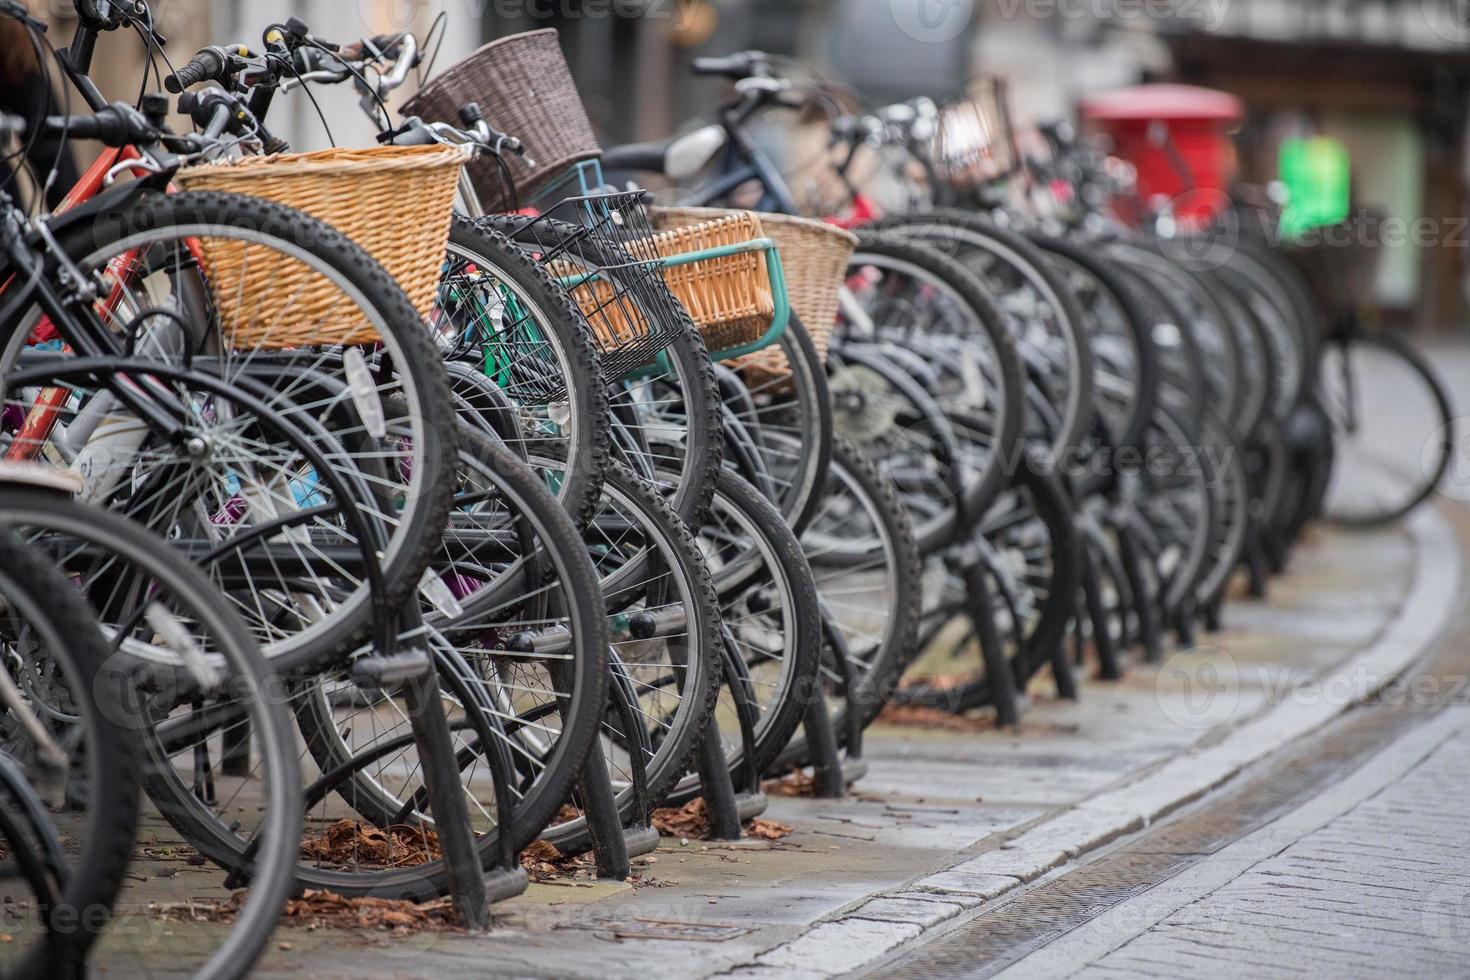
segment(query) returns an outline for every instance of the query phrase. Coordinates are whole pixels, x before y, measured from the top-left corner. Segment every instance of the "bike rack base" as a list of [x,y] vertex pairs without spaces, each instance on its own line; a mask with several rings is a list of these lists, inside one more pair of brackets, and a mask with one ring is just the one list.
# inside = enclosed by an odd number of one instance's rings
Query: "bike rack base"
[[769,806],[769,797],[763,792],[742,792],[735,795],[735,807],[739,820],[743,824],[760,816],[765,813]]
[[524,868],[497,868],[485,874],[485,889],[488,900],[492,903],[505,901],[524,894],[529,886],[529,875]]
[[641,827],[624,827],[622,833],[622,839],[627,855],[631,858],[645,855],[657,849],[660,839],[660,835],[656,829],[650,825]]

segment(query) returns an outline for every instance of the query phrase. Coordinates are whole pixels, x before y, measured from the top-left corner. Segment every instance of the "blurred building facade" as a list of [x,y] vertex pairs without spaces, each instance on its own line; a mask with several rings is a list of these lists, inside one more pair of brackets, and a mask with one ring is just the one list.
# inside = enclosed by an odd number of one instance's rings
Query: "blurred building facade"
[[[1395,241],[1386,250],[1378,294],[1384,306],[1424,324],[1457,323],[1466,306],[1467,241],[1453,226],[1466,215],[1467,117],[1470,113],[1470,0],[152,0],[174,61],[183,61],[201,44],[237,40],[255,44],[265,24],[297,15],[322,36],[341,40],[411,28],[422,35],[442,17],[438,65],[448,64],[488,40],[521,30],[556,27],[598,130],[606,142],[663,137],[710,110],[727,91],[725,81],[692,77],[688,67],[695,56],[756,48],[801,59],[847,81],[873,101],[955,93],[976,70],[995,72],[1009,78],[1019,119],[1071,117],[1081,94],[1148,80],[1179,80],[1230,90],[1246,101],[1250,116],[1240,135],[1242,178],[1263,183],[1274,175],[1276,143],[1286,134],[1312,132],[1338,137],[1352,150],[1357,201],[1406,222],[1430,214],[1442,225],[1420,240]],[[336,142],[363,144],[375,131],[349,89],[316,89],[320,110],[298,94],[280,101],[274,128],[300,149],[326,145],[323,116]],[[132,99],[140,89],[141,44],[120,32],[99,44],[98,71],[109,96]],[[58,44],[69,34],[66,0],[33,1],[55,24]]]

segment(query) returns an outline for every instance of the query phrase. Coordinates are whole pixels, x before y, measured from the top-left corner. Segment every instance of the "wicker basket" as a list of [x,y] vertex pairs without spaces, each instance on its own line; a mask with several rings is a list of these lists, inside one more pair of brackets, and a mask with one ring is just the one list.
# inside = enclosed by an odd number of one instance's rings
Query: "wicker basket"
[[[757,342],[770,327],[776,311],[764,249],[667,267],[662,273],[671,290],[685,307],[712,352]],[[657,254],[669,256],[742,243],[766,237],[760,219],[750,211],[729,211],[712,220],[662,231],[651,240]]]
[[[403,105],[403,113],[421,116],[425,120],[459,125],[459,109],[471,101],[479,104],[485,119],[498,130],[520,139],[526,155],[505,154],[504,162],[515,185],[516,203],[521,203],[562,175],[574,164],[600,156],[601,151],[553,28],[504,37],[486,44],[433,79]],[[487,212],[511,210],[513,202],[496,159],[484,154],[469,164],[469,173],[482,206]]]
[[[236,192],[285,204],[328,223],[360,245],[398,282],[423,317],[432,313],[446,247],[458,175],[467,155],[462,150],[437,147],[385,147],[366,149],[334,149],[312,153],[250,158],[182,169],[174,179],[183,189]],[[379,334],[368,322],[343,314],[344,295],[339,285],[282,252],[234,239],[205,237],[201,244],[225,341],[233,348],[277,348],[378,342]]]
[[[851,233],[821,221],[776,214],[760,213],[759,219],[765,235],[777,243],[792,308],[815,345],[820,358],[824,361],[838,311],[838,290],[844,279],[849,260],[859,240]],[[748,373],[770,378],[789,377],[790,369],[780,346],[773,345],[738,359],[735,363]],[[707,221],[726,212],[705,208],[654,208],[653,218],[656,228],[671,229]]]
[[969,98],[944,106],[941,110],[933,151],[933,163],[937,176],[954,188],[968,190],[1010,175],[1018,169],[1020,158],[1010,117],[1008,82],[997,76],[984,75],[971,81]]
[[[776,311],[764,249],[663,267],[659,272],[672,293],[688,313],[711,351],[725,350],[758,341],[770,327]],[[664,231],[624,245],[633,255],[672,256],[746,242],[765,237],[759,218],[748,211],[724,211],[712,220]],[[613,288],[600,278],[574,287],[570,292],[588,318],[604,351],[615,350],[643,334],[643,315],[634,307],[625,308],[614,301]],[[570,268],[555,270],[564,275]]]

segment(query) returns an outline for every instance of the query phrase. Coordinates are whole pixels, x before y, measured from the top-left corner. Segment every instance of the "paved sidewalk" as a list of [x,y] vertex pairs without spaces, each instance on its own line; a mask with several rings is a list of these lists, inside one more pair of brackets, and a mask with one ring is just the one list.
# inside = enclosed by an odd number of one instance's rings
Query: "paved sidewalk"
[[1000,976],[1103,978],[1188,975],[1194,978],[1352,976],[1379,975],[1441,977],[1470,972],[1470,867],[1466,815],[1470,810],[1470,708],[1455,707],[1398,740],[1342,785],[1132,902],[1122,903],[1047,948],[1018,962]]

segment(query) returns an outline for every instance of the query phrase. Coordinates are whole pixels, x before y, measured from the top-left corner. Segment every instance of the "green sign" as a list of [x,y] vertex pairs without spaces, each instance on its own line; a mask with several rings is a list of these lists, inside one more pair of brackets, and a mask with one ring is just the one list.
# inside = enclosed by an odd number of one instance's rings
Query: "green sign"
[[1287,201],[1281,220],[1281,232],[1288,238],[1298,236],[1311,229],[1344,221],[1349,215],[1351,190],[1351,161],[1346,147],[1336,140],[1325,137],[1289,138],[1283,141],[1279,153],[1279,178],[1287,190]]

